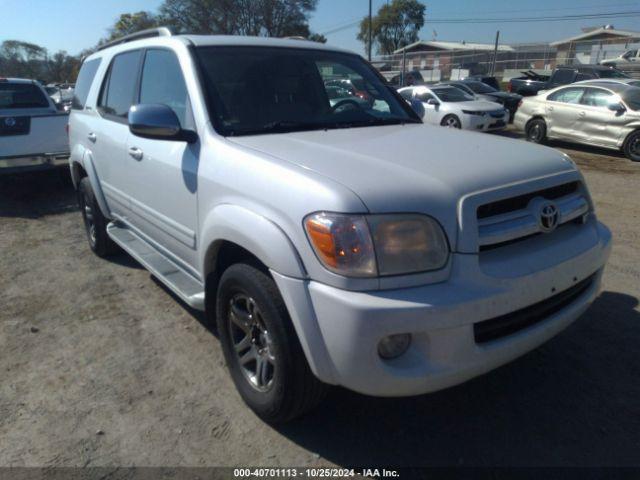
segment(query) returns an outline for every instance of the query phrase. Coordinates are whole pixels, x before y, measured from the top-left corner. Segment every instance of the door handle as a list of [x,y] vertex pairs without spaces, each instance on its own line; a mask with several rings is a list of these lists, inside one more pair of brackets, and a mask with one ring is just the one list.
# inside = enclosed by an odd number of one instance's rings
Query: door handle
[[128,151],[130,156],[137,160],[142,160],[143,156],[143,154],[142,150],[136,147],[130,147]]
[[549,106],[547,107],[548,111],[553,111],[554,109],[554,107],[553,106]]
[[96,142],[97,137],[95,133],[92,132],[87,135],[88,140],[89,140],[94,143]]
[[583,111],[582,111],[578,113],[579,117],[585,117],[586,113]]

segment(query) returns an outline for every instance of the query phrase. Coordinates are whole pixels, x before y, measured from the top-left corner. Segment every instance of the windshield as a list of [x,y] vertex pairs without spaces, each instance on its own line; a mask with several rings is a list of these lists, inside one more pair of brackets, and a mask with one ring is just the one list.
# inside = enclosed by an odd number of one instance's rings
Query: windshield
[[[366,62],[356,55],[328,51],[271,47],[218,46],[196,48],[202,72],[203,83],[208,95],[209,110],[214,126],[223,135],[240,135],[363,126],[420,122],[416,115],[385,84]],[[341,80],[346,84],[357,85],[359,101],[350,96],[347,89],[336,90]]]
[[432,91],[442,102],[463,102],[475,100],[472,96],[455,87],[439,87],[437,88],[433,88]]
[[465,86],[466,84],[470,89],[476,93],[482,94],[495,93],[497,90],[486,84],[481,82],[465,82]]
[[640,110],[640,88],[634,88],[624,91],[621,95],[621,97],[625,103],[631,110],[638,111]]
[[617,70],[613,69],[606,69],[604,70],[600,70],[599,69],[598,74],[600,78],[629,78],[629,76]]
[[41,90],[37,86],[30,83],[20,83],[0,82],[0,109],[27,108],[46,108],[50,106],[48,101]]

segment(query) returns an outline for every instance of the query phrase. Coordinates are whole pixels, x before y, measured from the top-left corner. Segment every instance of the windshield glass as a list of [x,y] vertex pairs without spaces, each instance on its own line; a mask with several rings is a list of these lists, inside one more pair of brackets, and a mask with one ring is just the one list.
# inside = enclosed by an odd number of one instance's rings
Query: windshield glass
[[441,101],[446,102],[462,102],[475,100],[472,96],[455,87],[439,87],[437,88],[433,88],[432,91]]
[[[358,56],[344,53],[318,50],[268,47],[217,46],[196,48],[202,71],[204,87],[208,92],[209,112],[216,128],[222,135],[239,135],[391,124],[420,121],[410,108],[394,95],[367,63]],[[358,86],[350,92],[344,86]],[[335,87],[344,87],[337,91]]]
[[465,86],[466,85],[472,90],[476,93],[482,94],[495,93],[497,90],[488,85],[481,82],[465,82]]
[[45,108],[49,107],[49,103],[42,91],[37,86],[30,83],[22,83],[0,82],[0,109],[27,108]]
[[600,78],[630,78],[625,74],[617,70],[613,69],[609,69],[607,70],[600,70],[599,69],[598,74]]
[[638,111],[640,110],[640,88],[634,88],[624,91],[621,95],[621,97],[625,103],[631,110]]

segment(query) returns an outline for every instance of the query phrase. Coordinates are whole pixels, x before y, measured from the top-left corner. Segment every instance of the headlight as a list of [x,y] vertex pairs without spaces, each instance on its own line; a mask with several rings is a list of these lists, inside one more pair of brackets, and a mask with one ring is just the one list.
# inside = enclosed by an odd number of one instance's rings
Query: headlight
[[309,215],[304,222],[305,228],[313,249],[324,266],[334,272],[345,276],[362,277],[407,274],[440,269],[447,263],[449,251],[445,235],[439,224],[431,217],[415,214],[361,215],[349,215],[323,212]]

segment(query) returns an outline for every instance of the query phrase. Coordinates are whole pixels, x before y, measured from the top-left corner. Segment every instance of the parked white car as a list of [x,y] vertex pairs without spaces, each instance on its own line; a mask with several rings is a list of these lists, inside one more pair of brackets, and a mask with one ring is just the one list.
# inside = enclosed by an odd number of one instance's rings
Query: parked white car
[[627,85],[631,86],[640,87],[640,80],[632,78],[601,78],[597,79],[582,80],[578,82],[574,82],[573,85],[594,84],[610,83]]
[[640,161],[640,88],[624,83],[607,80],[591,80],[563,86],[531,97],[525,97],[516,113],[514,125],[526,134],[527,139],[532,142],[541,143],[548,139],[555,139],[620,150],[632,161]]
[[617,57],[612,58],[603,60],[599,62],[602,65],[611,66],[615,67],[620,65],[623,66],[633,64],[640,64],[640,49],[630,49],[625,52],[621,55]]
[[58,111],[52,100],[38,82],[32,80],[12,78],[0,78],[0,175],[11,173],[47,169],[54,167],[64,167],[68,165],[69,146],[66,128],[69,116]]
[[483,100],[476,100],[474,96],[468,94],[458,88],[451,86],[437,86],[429,87],[420,85],[401,88],[397,91],[409,102],[419,101],[422,105],[422,119],[427,123],[453,128],[477,131],[496,131],[506,128],[509,120],[509,112],[500,104]]
[[[596,219],[587,186],[573,161],[558,151],[515,140],[425,127],[409,105],[357,54],[309,41],[227,36],[173,36],[165,29],[143,32],[105,46],[85,59],[76,84],[76,100],[70,117],[71,169],[91,250],[101,257],[110,254],[117,243],[185,302],[215,323],[230,374],[242,398],[261,417],[273,423],[299,416],[318,403],[329,385],[339,385],[365,394],[381,396],[415,395],[449,387],[491,370],[541,345],[576,320],[596,297],[610,246],[610,231]],[[374,101],[345,108],[330,103],[324,83],[338,73],[356,80]]]

